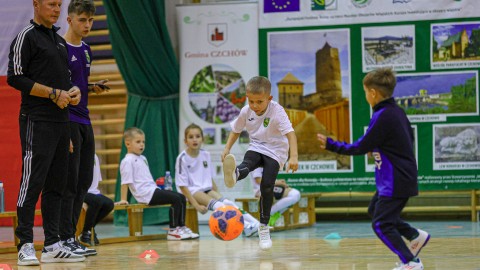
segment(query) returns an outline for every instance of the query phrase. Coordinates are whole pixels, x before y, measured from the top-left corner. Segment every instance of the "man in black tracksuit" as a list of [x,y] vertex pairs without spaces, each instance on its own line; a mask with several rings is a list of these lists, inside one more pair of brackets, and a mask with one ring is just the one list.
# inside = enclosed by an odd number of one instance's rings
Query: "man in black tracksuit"
[[61,0],[33,0],[34,18],[14,39],[10,48],[7,78],[8,84],[21,92],[21,105],[19,123],[23,163],[21,184],[17,204],[18,226],[15,233],[20,240],[18,258],[18,265],[38,265],[33,244],[33,231],[35,206],[42,191],[42,202],[41,206],[45,239],[41,262],[67,262],[84,261],[84,257],[69,253],[59,243],[59,227],[60,205],[64,188],[67,181],[69,147],[70,141],[68,104],[76,105],[80,100],[80,90],[70,82],[70,72],[68,68],[66,41],[57,33],[58,28],[53,25],[59,19]]

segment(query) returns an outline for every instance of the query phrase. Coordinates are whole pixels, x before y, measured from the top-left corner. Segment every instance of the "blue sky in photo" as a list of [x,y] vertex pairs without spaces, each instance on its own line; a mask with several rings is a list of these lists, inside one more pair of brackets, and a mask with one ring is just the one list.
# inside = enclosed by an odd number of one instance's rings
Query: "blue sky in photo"
[[215,128],[205,128],[203,131],[205,135],[209,135],[210,137],[214,137],[215,135],[215,130],[216,132]]
[[342,88],[343,96],[349,98],[351,89],[349,77],[350,62],[349,57],[349,32],[345,29],[340,29],[336,30],[328,30],[288,32],[271,32],[268,37],[269,43],[269,77],[272,83],[272,96],[278,101],[278,91],[277,84],[289,71],[301,81],[304,83],[304,93],[305,95],[314,93],[316,88],[315,80],[315,55],[317,51],[324,47],[326,40],[333,47],[338,49],[339,53],[342,81]]
[[470,24],[449,24],[433,25],[432,28],[433,38],[437,41],[439,48],[443,42],[444,41],[448,39],[448,37],[456,34],[460,32],[464,29],[467,31],[467,35],[470,37],[473,28],[474,29],[479,29],[480,27],[480,23],[474,23]]
[[418,95],[420,89],[426,89],[428,92],[428,94],[433,94],[446,93],[450,92],[451,87],[457,85],[465,84],[466,80],[476,77],[476,73],[472,72],[466,72],[464,73],[447,73],[437,74],[415,75],[397,75],[397,85],[394,92],[394,96],[413,96]]
[[362,28],[362,34],[364,39],[367,38],[379,38],[387,36],[398,37],[400,38],[406,36],[412,38],[415,36],[415,27],[412,25],[404,25],[403,26],[399,26],[377,27],[366,27]]

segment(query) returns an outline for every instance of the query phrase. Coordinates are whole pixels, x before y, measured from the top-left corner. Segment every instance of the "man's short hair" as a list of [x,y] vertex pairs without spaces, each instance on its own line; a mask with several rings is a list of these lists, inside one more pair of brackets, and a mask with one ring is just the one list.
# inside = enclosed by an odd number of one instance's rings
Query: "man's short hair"
[[68,14],[74,14],[79,15],[83,13],[85,13],[89,16],[93,16],[95,13],[95,6],[93,0],[71,0],[71,1],[68,7]]

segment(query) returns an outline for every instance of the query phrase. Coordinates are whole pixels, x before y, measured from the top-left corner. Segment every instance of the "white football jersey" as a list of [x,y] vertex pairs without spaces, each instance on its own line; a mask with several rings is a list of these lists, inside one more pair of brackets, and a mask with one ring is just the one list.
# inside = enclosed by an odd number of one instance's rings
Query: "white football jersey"
[[92,183],[88,191],[88,193],[90,193],[96,195],[97,195],[101,193],[99,189],[98,188],[99,182],[102,181],[99,159],[97,155],[95,153],[94,159],[93,178]]
[[139,156],[131,153],[128,153],[121,162],[120,168],[121,178],[121,185],[128,184],[130,191],[135,198],[139,203],[143,203],[147,204],[150,202],[157,187],[152,175],[151,174],[146,157],[142,155]]
[[192,195],[199,191],[205,191],[212,190],[213,186],[212,184],[213,168],[211,160],[210,152],[200,149],[198,157],[190,157],[185,150],[180,153],[176,160],[176,173],[175,182],[177,191],[181,193],[180,186],[186,186]]
[[264,114],[259,116],[247,105],[243,107],[238,117],[231,122],[232,131],[236,133],[241,133],[244,128],[249,133],[250,143],[248,150],[257,152],[263,154],[276,160],[282,169],[288,157],[289,146],[286,134],[294,130],[290,121],[283,107],[274,100],[270,101]]

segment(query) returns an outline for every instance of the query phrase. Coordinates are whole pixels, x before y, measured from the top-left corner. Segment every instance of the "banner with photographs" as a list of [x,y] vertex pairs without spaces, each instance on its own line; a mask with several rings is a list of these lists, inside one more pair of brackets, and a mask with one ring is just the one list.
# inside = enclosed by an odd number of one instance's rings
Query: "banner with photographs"
[[[230,122],[239,114],[240,110],[246,103],[246,95],[245,90],[246,84],[251,77],[258,75],[258,13],[258,5],[254,3],[237,4],[193,5],[177,6],[177,22],[180,44],[179,52],[180,66],[180,109],[179,138],[180,152],[185,149],[184,132],[185,128],[193,122],[203,128],[204,140],[203,149],[210,151],[215,182],[223,196],[231,198],[253,196],[251,181],[244,181],[229,190],[224,185],[221,155],[230,131]],[[247,133],[241,135],[238,141],[230,151],[241,161],[249,143]]]
[[315,134],[322,133],[339,140],[351,143],[359,139],[364,133],[372,115],[371,109],[366,101],[362,81],[366,73],[379,67],[391,67],[397,72],[397,83],[394,94],[397,104],[403,108],[411,122],[415,137],[414,150],[417,159],[420,188],[424,190],[476,189],[480,187],[480,124],[479,110],[480,18],[476,10],[480,10],[480,1],[443,0],[435,1],[403,0],[313,0],[305,1],[261,0],[258,5],[259,13],[260,74],[270,77],[272,84],[272,96],[286,109],[298,137],[300,170],[294,174],[281,173],[280,177],[286,179],[288,183],[302,191],[374,191],[374,158],[367,156],[342,156],[320,149]]

